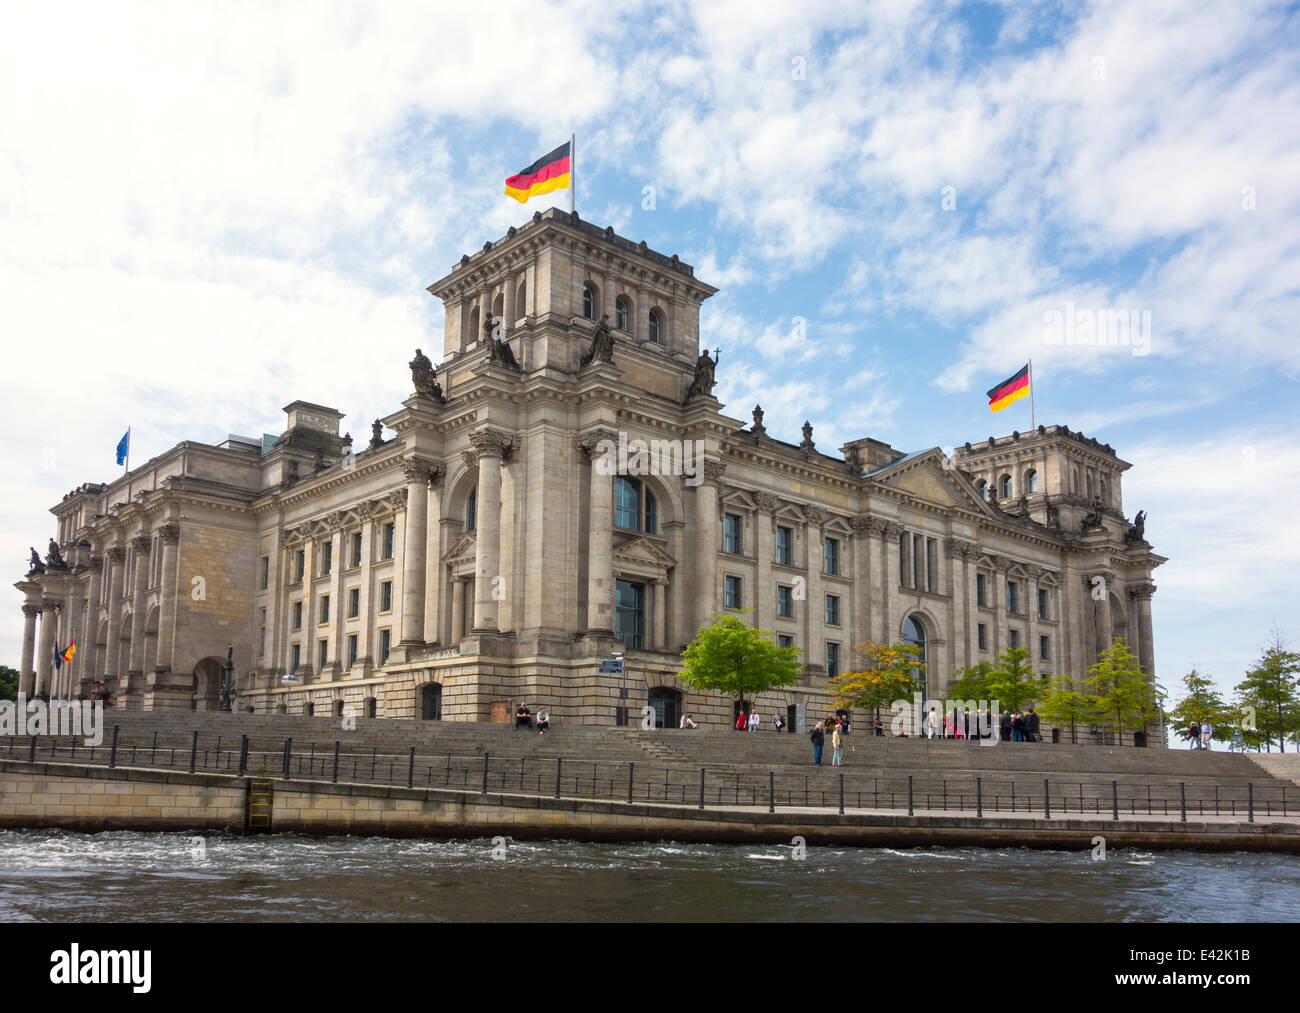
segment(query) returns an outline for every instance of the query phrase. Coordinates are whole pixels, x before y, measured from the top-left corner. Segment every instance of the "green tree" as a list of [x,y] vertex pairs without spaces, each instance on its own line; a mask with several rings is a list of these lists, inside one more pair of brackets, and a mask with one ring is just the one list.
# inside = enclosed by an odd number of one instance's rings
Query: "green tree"
[[829,681],[828,688],[835,698],[835,705],[871,709],[873,724],[878,717],[880,708],[889,707],[898,699],[909,699],[914,690],[919,687],[919,673],[924,667],[919,646],[903,643],[888,645],[868,641],[854,646],[854,650],[859,656],[859,667],[857,671],[845,672]]
[[1081,723],[1091,723],[1098,719],[1097,700],[1094,696],[1081,692],[1070,675],[1059,675],[1050,677],[1038,708],[1043,717],[1057,727],[1070,727],[1071,743],[1077,743],[1077,726]]
[[994,667],[989,661],[981,661],[977,665],[959,670],[955,674],[955,680],[947,691],[949,699],[964,700],[991,700],[997,695],[990,690]]
[[796,647],[777,647],[774,632],[748,627],[736,614],[725,614],[715,618],[709,626],[704,627],[683,653],[684,667],[679,677],[684,684],[695,690],[716,690],[740,701],[742,709],[748,710],[755,696],[770,689],[797,684],[801,650]]
[[1096,663],[1088,668],[1089,676],[1084,683],[1096,698],[1097,718],[1114,719],[1118,740],[1122,742],[1123,726],[1142,728],[1158,719],[1158,710],[1154,688],[1135,657],[1120,637],[1114,637],[1111,647],[1101,652]]
[[1235,712],[1225,701],[1210,678],[1201,674],[1193,667],[1182,679],[1184,694],[1173,707],[1167,711],[1168,718],[1174,722],[1175,727],[1185,730],[1194,719],[1201,723],[1208,719],[1213,727],[1212,737],[1227,740],[1231,735],[1231,727],[1235,718]]
[[1274,631],[1272,644],[1266,647],[1258,663],[1247,674],[1245,679],[1235,687],[1238,703],[1247,714],[1241,728],[1246,741],[1257,746],[1261,743],[1271,752],[1271,742],[1276,738],[1280,751],[1285,752],[1285,740],[1289,737],[1294,740],[1300,730],[1300,654],[1287,650],[1281,631]]
[[19,681],[19,672],[7,666],[0,665],[0,700],[16,700]]
[[1030,663],[1028,649],[1016,646],[997,655],[997,664],[988,674],[987,695],[983,699],[996,699],[1003,710],[1020,711],[1038,696],[1041,688]]

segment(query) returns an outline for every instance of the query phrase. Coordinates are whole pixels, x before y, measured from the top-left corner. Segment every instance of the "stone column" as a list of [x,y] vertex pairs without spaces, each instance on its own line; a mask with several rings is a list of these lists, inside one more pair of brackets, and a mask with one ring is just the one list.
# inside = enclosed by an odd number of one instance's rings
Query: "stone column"
[[1138,641],[1137,650],[1140,666],[1147,675],[1154,677],[1154,647],[1152,633],[1151,598],[1156,589],[1156,585],[1149,583],[1135,584],[1129,593],[1136,602],[1138,609]]
[[49,695],[51,688],[51,674],[56,631],[58,602],[50,597],[42,600],[39,643],[36,660],[35,683],[35,696]]
[[404,646],[422,646],[426,643],[424,631],[427,551],[428,489],[431,469],[427,461],[409,460],[402,464],[407,481],[406,511],[403,553],[403,582],[400,644]]
[[994,617],[990,644],[991,654],[995,655],[1008,647],[1006,631],[1008,627],[1006,608],[1006,575],[1007,561],[1000,558],[992,558],[993,565],[991,593],[993,597],[992,604]]
[[1026,593],[1025,612],[1027,617],[1028,663],[1038,676],[1044,674],[1039,670],[1042,664],[1040,654],[1038,618],[1038,592],[1040,575],[1038,571],[1032,571],[1026,582]]
[[63,634],[57,646],[66,649],[70,643],[77,643],[77,651],[71,663],[63,664],[58,674],[58,684],[57,691],[60,699],[68,699],[75,696],[74,669],[80,667],[78,661],[84,648],[83,643],[82,619],[85,607],[85,594],[74,580],[69,583],[62,610]]
[[948,584],[951,606],[950,636],[953,643],[952,662],[954,668],[964,668],[973,665],[971,654],[973,648],[969,636],[966,594],[965,556],[967,547],[966,543],[947,537],[944,546],[945,555],[949,562]]
[[666,625],[666,594],[667,578],[659,578],[654,581],[654,599],[653,603],[654,615],[654,648],[660,650],[667,650]]
[[471,442],[476,452],[478,465],[474,610],[473,633],[498,633],[498,604],[493,595],[497,585],[495,578],[501,575],[500,558],[500,527],[501,515],[502,459],[512,446],[512,437],[502,432],[490,428],[472,434]]
[[[1096,661],[1096,656],[1113,645],[1113,627],[1110,600],[1111,586],[1113,578],[1111,573],[1104,573],[1085,575],[1084,581],[1092,611],[1092,631],[1093,657],[1088,660],[1089,666]],[[1101,576],[1102,583],[1094,585],[1093,576]]]
[[479,332],[470,336],[470,340],[476,342],[483,340],[484,332],[484,326],[492,317],[491,293],[489,285],[484,284],[480,291],[479,302],[480,313]]
[[330,645],[328,651],[332,673],[337,677],[344,669],[346,661],[347,606],[343,582],[343,575],[348,566],[344,516],[341,511],[330,518],[332,564],[330,582],[331,613],[327,636]]
[[451,645],[458,645],[464,636],[465,580],[462,576],[453,576],[451,627]]
[[824,569],[824,526],[829,513],[821,507],[804,507],[806,518],[805,539],[807,555],[807,597],[805,614],[806,620],[806,661],[826,668],[826,612],[825,589],[822,577]]
[[428,520],[426,542],[424,635],[427,644],[441,640],[443,629],[439,622],[443,592],[441,553],[442,549],[441,533],[443,529],[441,480],[443,476],[442,465],[431,465],[428,494]]
[[516,300],[516,282],[511,272],[507,272],[503,281],[503,310],[504,320],[502,324],[502,340],[508,340],[509,334],[513,329],[516,322],[517,313]]
[[97,635],[100,604],[103,557],[92,552],[88,560],[89,569],[86,608],[82,627],[85,643],[79,643],[75,662],[79,685],[79,695],[88,696],[93,687],[99,668],[96,657]]
[[726,468],[726,462],[707,460],[703,462],[704,480],[696,489],[696,520],[698,527],[696,543],[698,547],[695,571],[697,628],[707,625],[717,612],[717,557],[719,548],[718,485]]
[[108,621],[106,637],[105,656],[100,667],[106,686],[112,686],[112,681],[117,675],[120,652],[121,628],[121,615],[123,600],[123,580],[122,569],[125,557],[125,549],[120,546],[109,546],[104,553],[108,570]]
[[602,464],[606,459],[597,448],[602,441],[617,442],[617,434],[609,430],[597,429],[583,435],[578,444],[589,461],[588,561],[587,594],[587,632],[612,637],[615,625],[615,584],[612,554],[613,549],[614,475]]
[[648,323],[649,305],[648,294],[644,288],[639,288],[636,292],[635,306],[634,310],[635,318],[631,329],[637,341],[648,340]]
[[142,676],[145,647],[146,599],[151,539],[146,533],[134,537],[131,542],[134,559],[134,567],[132,597],[132,620],[128,673],[128,678]]
[[755,515],[756,535],[756,586],[751,589],[751,599],[754,609],[754,626],[763,629],[772,629],[775,621],[775,583],[773,577],[773,566],[775,554],[775,512],[779,507],[779,500],[770,494],[760,493],[754,496],[758,509]]
[[615,280],[611,265],[607,265],[606,272],[604,276],[604,286],[601,294],[600,305],[596,314],[598,321],[602,315],[608,315],[611,329],[615,326],[615,302],[616,298],[615,287]]
[[895,603],[900,591],[901,574],[899,556],[899,536],[905,532],[903,526],[894,522],[885,522],[882,528],[882,546],[884,561],[880,576],[883,583],[881,617],[884,643],[891,644],[901,641],[900,615],[896,615]]
[[361,531],[362,537],[360,594],[359,599],[359,621],[356,628],[358,638],[357,663],[348,671],[351,677],[356,678],[368,675],[374,666],[374,656],[372,646],[376,641],[375,635],[376,619],[372,593],[374,583],[371,572],[374,553],[374,537],[375,523],[367,513],[363,518]]
[[20,662],[20,672],[19,691],[30,698],[33,693],[35,678],[36,619],[40,614],[40,608],[37,604],[27,603],[22,606],[24,617],[24,629]]
[[169,522],[159,529],[162,546],[161,584],[159,592],[159,627],[157,636],[155,672],[171,672],[175,645],[175,633],[179,593],[177,585],[178,553],[180,530],[179,524]]

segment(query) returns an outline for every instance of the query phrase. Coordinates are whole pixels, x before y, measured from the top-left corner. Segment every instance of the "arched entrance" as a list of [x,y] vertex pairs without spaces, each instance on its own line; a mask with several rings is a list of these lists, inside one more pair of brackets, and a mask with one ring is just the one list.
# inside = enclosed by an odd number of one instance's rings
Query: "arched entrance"
[[[917,615],[911,615],[905,620],[902,627],[903,641],[919,648],[921,662],[929,662],[927,648],[928,638],[924,623]],[[929,683],[928,667],[914,670],[914,675],[918,681],[923,700],[929,699],[928,687]]]
[[191,692],[190,710],[214,711],[219,709],[219,695],[224,675],[224,658],[208,657],[199,661],[194,668]]
[[681,695],[679,691],[662,687],[657,687],[649,691],[649,703],[654,713],[654,727],[659,728],[678,728],[681,718]]
[[421,691],[421,720],[441,720],[442,714],[442,688],[440,684],[432,683],[423,687]]

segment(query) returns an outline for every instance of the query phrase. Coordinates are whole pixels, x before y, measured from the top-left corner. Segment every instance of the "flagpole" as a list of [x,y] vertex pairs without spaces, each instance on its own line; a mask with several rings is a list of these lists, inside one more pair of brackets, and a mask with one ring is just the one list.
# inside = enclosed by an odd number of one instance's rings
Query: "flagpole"
[[129,459],[131,448],[131,427],[128,427],[127,440],[127,446],[124,463],[124,476],[129,474]]
[[570,215],[574,214],[575,208],[576,172],[576,134],[571,132],[570,171]]
[[1036,422],[1034,404],[1034,385],[1032,371],[1032,357],[1028,361],[1028,375],[1030,391],[1031,426],[1031,430],[1036,430]]

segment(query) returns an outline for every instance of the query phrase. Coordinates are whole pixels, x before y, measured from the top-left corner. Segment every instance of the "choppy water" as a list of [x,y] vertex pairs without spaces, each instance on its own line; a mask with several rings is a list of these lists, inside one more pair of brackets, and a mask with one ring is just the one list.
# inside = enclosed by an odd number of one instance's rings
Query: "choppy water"
[[92,834],[32,830],[0,832],[0,921],[293,921],[388,920],[707,921],[826,920],[830,902],[837,920],[945,921],[1293,921],[1300,920],[1300,858],[1285,855],[1109,850],[1105,861],[1094,861],[1086,848],[1076,852],[973,848],[900,850],[808,847],[803,860],[794,860],[790,846],[664,843],[598,844],[561,841],[511,841],[495,848],[492,839],[445,841],[411,839],[205,836],[200,850],[188,834],[123,832]]

